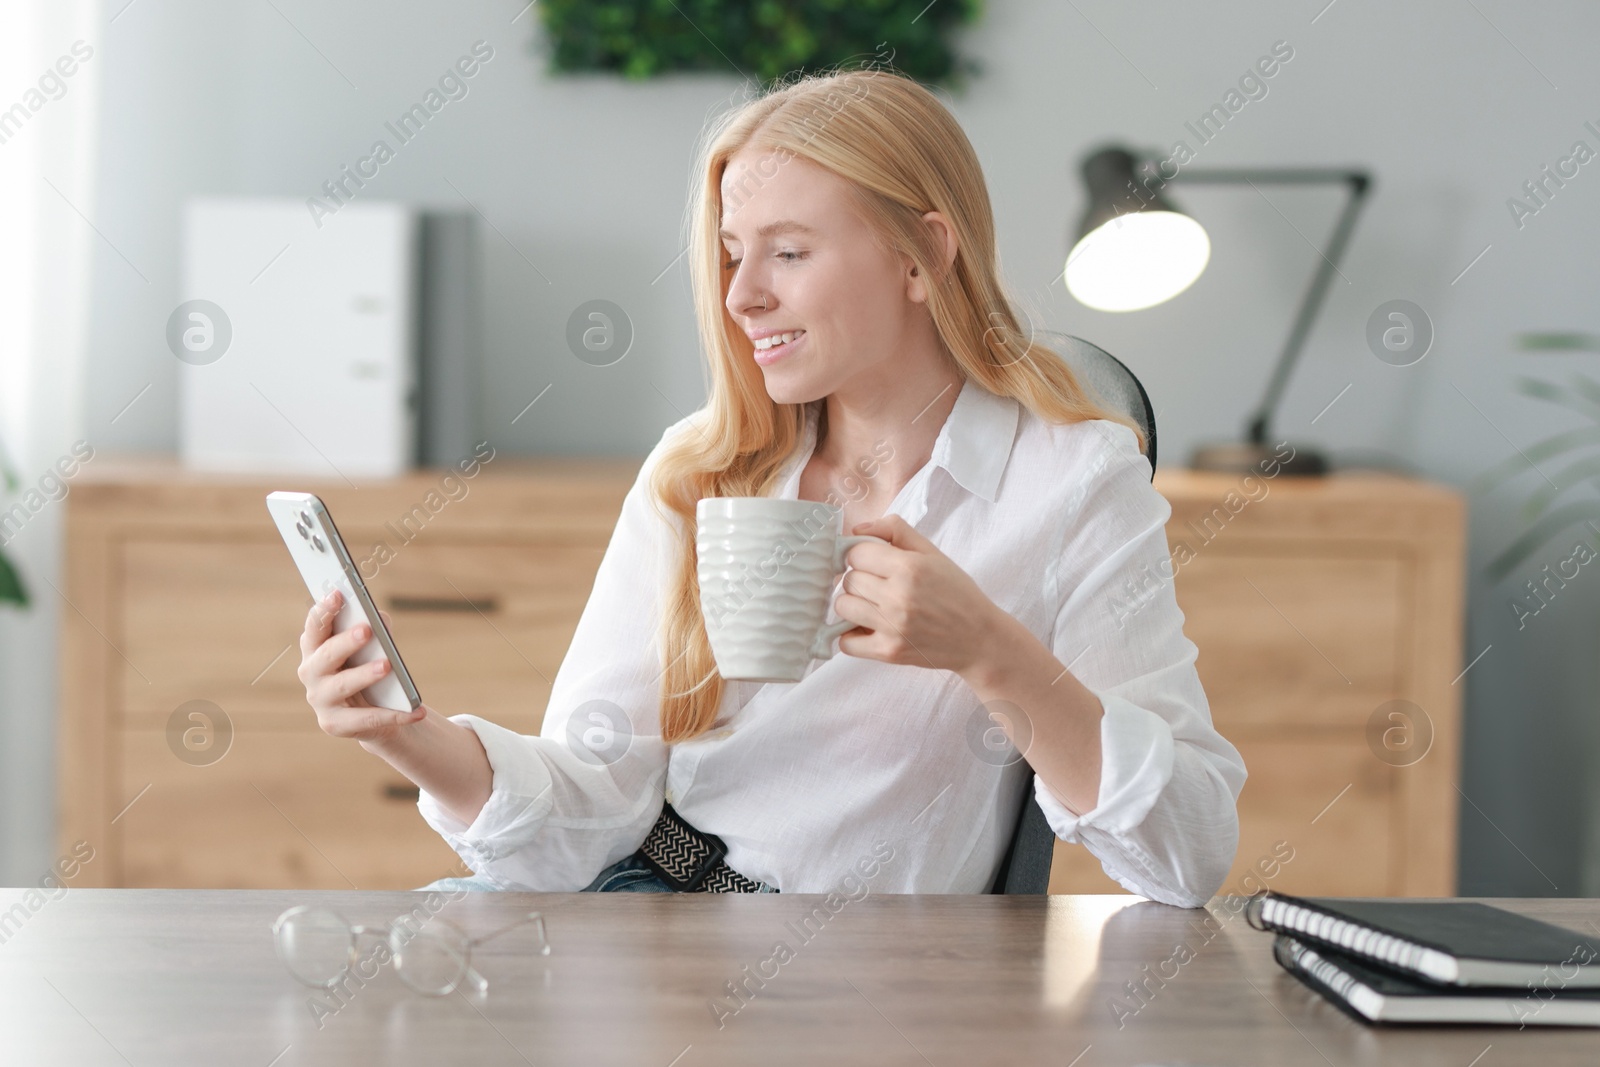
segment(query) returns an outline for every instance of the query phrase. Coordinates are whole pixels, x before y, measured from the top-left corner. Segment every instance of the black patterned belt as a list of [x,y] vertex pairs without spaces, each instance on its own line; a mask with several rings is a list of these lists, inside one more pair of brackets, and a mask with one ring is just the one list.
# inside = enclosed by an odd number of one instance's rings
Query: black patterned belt
[[687,822],[668,804],[664,803],[660,816],[640,848],[640,855],[662,880],[678,892],[738,892],[751,893],[769,891],[765,884],[739,874],[724,862],[726,847],[719,837],[701,832]]

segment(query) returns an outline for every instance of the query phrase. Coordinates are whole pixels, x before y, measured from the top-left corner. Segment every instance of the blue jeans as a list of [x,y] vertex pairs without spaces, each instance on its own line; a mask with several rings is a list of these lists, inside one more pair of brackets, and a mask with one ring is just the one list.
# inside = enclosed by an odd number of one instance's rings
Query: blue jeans
[[582,892],[592,892],[670,893],[674,891],[645,862],[640,853],[635,853],[606,868]]
[[[635,853],[603,869],[595,879],[582,892],[622,892],[667,893],[675,892],[645,862],[639,852]],[[493,886],[482,878],[443,878],[421,889],[429,891],[453,892],[461,890],[474,891],[493,890]],[[777,892],[775,888],[766,887],[760,892]]]

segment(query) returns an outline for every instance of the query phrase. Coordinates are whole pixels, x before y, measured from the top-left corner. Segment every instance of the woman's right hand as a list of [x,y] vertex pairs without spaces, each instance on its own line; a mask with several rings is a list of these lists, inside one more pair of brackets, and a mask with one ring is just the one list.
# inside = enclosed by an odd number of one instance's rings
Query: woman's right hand
[[427,716],[427,706],[420,706],[415,712],[376,707],[363,698],[362,691],[384,676],[391,668],[386,658],[346,668],[345,661],[371,638],[371,627],[364,622],[343,633],[332,634],[333,621],[342,605],[342,594],[336,590],[310,608],[300,640],[302,660],[296,673],[306,688],[306,699],[316,714],[320,728],[332,736],[379,744],[389,741],[404,726],[421,721]]

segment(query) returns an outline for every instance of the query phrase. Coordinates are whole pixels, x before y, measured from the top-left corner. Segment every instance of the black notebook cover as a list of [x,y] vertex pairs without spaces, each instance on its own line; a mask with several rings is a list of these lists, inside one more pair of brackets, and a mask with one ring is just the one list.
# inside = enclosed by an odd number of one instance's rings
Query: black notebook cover
[[1600,991],[1562,989],[1557,981],[1519,989],[1442,987],[1384,970],[1336,950],[1304,943],[1280,933],[1274,943],[1274,959],[1295,977],[1348,1014],[1363,1022],[1400,1023],[1496,1024],[1523,1027],[1530,1025],[1573,1025],[1600,1026]]

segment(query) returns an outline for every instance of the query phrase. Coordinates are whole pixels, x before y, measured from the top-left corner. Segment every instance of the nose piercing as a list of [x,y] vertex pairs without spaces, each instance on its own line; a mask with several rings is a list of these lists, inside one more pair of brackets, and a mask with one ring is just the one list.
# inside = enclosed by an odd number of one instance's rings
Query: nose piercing
[[763,296],[763,310],[768,310],[767,299],[764,293]]

